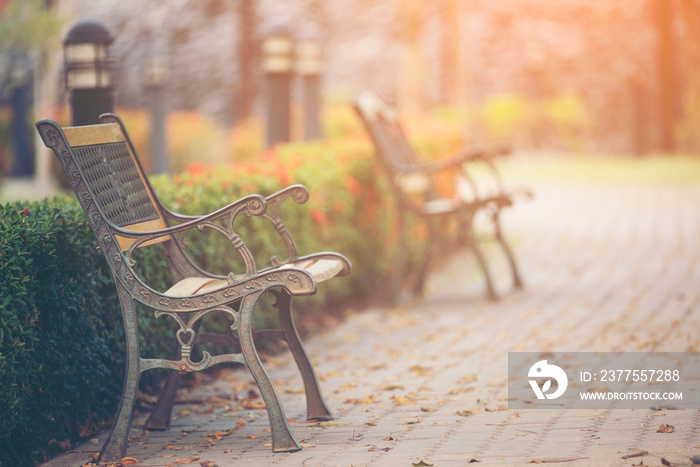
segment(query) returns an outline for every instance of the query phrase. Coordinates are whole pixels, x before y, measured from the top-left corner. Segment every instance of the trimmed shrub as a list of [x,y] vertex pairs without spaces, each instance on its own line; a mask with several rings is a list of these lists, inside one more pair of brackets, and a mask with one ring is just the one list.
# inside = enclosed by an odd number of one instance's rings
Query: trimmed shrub
[[43,201],[29,204],[15,203],[0,207],[0,385],[0,462],[9,465],[28,465],[75,439],[78,435],[87,436],[97,429],[100,422],[113,415],[121,390],[123,366],[120,319],[109,285],[108,270],[101,254],[95,251],[95,243],[81,210],[73,203]]

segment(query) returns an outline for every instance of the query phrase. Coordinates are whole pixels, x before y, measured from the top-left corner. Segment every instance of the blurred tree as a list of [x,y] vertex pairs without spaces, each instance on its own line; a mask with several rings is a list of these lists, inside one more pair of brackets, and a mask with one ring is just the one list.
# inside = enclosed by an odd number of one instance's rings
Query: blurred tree
[[700,153],[700,137],[697,133],[697,129],[700,125],[700,0],[681,0],[679,15],[681,25],[680,32],[682,38],[680,42],[681,49],[683,81],[684,81],[682,100],[682,119],[678,129],[677,136],[684,149]]
[[0,3],[0,55],[13,51],[28,53],[45,47],[60,31],[64,21],[56,16],[50,7],[50,3],[45,0],[5,0]]
[[659,149],[664,152],[672,152],[674,148],[674,128],[677,121],[677,104],[678,80],[676,66],[676,51],[673,25],[674,15],[673,0],[652,0],[653,4],[652,12],[654,24],[657,32],[658,46],[657,50],[658,90],[658,109]]
[[239,66],[239,84],[235,99],[237,99],[237,119],[244,120],[248,118],[252,115],[257,90],[255,85],[256,79],[256,59],[258,47],[256,37],[257,23],[256,0],[233,0],[237,5],[237,9],[239,21],[239,35],[237,55]]
[[442,67],[440,93],[440,99],[443,104],[463,104],[465,97],[463,90],[465,85],[460,46],[462,45],[462,39],[460,23],[462,12],[460,6],[463,3],[458,0],[442,0],[440,5],[441,29],[441,57]]
[[425,3],[421,0],[400,0],[399,7],[399,31],[398,35],[403,49],[401,60],[402,64],[399,77],[399,95],[401,107],[410,110],[420,109],[423,105],[423,93],[425,77],[425,63],[422,53],[420,40],[423,26]]

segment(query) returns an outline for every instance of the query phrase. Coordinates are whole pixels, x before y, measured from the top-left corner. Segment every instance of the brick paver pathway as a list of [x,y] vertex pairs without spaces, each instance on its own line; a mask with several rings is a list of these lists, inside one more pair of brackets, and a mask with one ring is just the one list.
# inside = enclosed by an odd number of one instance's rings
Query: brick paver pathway
[[[143,465],[167,465],[182,459],[213,462],[221,467],[242,465],[323,466],[409,466],[422,460],[443,467],[479,461],[477,465],[547,463],[562,465],[635,465],[690,464],[689,457],[700,454],[700,410],[507,410],[507,351],[696,351],[700,334],[700,187],[617,186],[599,184],[535,185],[536,199],[519,203],[504,218],[506,233],[513,239],[527,288],[509,292],[505,264],[497,262],[498,250],[490,252],[503,299],[495,303],[482,300],[482,285],[468,252],[451,257],[431,279],[425,299],[404,302],[399,307],[373,309],[354,314],[337,327],[309,340],[306,348],[313,356],[328,403],[335,412],[337,424],[304,424],[305,406],[300,381],[290,357],[283,355],[269,362],[271,377],[277,382],[293,429],[305,448],[294,454],[271,454],[267,416],[263,410],[234,410],[240,403],[211,397],[245,396],[252,379],[243,371],[234,372],[182,396],[191,402],[178,405],[172,431],[142,435],[131,444],[128,453]],[[88,443],[46,466],[78,465],[100,446]],[[218,440],[207,435],[239,426],[236,430]],[[656,433],[662,423],[676,427],[674,433]],[[622,457],[646,451],[644,456]]]

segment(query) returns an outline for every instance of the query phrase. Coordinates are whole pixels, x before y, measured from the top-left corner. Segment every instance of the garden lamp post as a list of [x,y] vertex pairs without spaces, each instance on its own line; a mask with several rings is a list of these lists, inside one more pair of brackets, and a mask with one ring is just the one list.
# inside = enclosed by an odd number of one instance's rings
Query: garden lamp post
[[321,99],[320,79],[322,64],[322,51],[320,42],[314,37],[309,37],[298,41],[296,48],[296,71],[302,80],[304,123],[304,140],[311,140],[319,138],[322,136],[319,118]]
[[72,112],[72,125],[78,126],[98,123],[99,114],[113,112],[114,103],[112,82],[108,54],[108,48],[113,39],[106,27],[97,21],[91,20],[84,20],[75,24],[69,31],[64,40],[64,73],[66,89],[71,93],[70,101]]
[[165,110],[165,88],[168,78],[168,70],[164,57],[157,55],[152,57],[147,61],[146,70],[145,83],[150,95],[152,120],[151,121],[151,155],[152,159],[151,170],[152,174],[169,173],[169,162],[166,151]]
[[11,94],[12,117],[11,121],[12,135],[14,143],[14,162],[12,166],[12,176],[25,177],[34,175],[34,149],[29,126],[29,113],[31,108],[33,84],[32,69],[29,57],[21,53],[14,53],[10,55],[9,74],[9,81],[6,85],[8,90]]
[[263,62],[263,69],[266,75],[267,87],[266,93],[267,105],[267,113],[266,146],[270,147],[279,142],[286,142],[290,140],[290,87],[292,74],[293,44],[291,36],[287,29],[282,27],[275,27],[262,42]]

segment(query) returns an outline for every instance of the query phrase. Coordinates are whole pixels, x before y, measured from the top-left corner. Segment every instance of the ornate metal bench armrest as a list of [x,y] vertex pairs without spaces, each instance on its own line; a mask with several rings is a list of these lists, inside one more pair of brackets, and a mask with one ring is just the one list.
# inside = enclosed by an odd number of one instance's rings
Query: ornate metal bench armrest
[[303,204],[309,199],[310,195],[308,190],[304,185],[297,184],[288,187],[266,198],[268,209],[262,216],[271,221],[277,231],[282,238],[287,248],[288,254],[288,258],[283,261],[279,261],[274,255],[271,259],[271,263],[274,268],[283,264],[295,261],[299,258],[295,242],[279,214],[279,210],[280,206],[286,199],[290,198],[298,204]]
[[[126,252],[126,256],[129,261],[135,249],[147,242],[166,236],[171,236],[177,240],[180,245],[184,247],[184,236],[194,228],[201,231],[207,228],[214,229],[226,237],[243,259],[246,267],[246,277],[257,275],[257,268],[253,256],[240,237],[233,229],[234,221],[239,214],[261,216],[265,214],[267,209],[267,200],[259,195],[249,195],[205,216],[197,217],[182,224],[153,231],[134,231],[121,228],[107,221],[108,225],[116,235],[135,239]],[[221,224],[216,221],[227,221]]]
[[434,173],[453,168],[458,167],[468,162],[476,162],[481,161],[493,166],[493,158],[509,154],[509,148],[502,145],[490,147],[486,147],[479,145],[475,145],[461,150],[457,152],[434,161],[428,161],[417,164],[408,164],[394,163],[392,169],[400,174],[421,173]]

